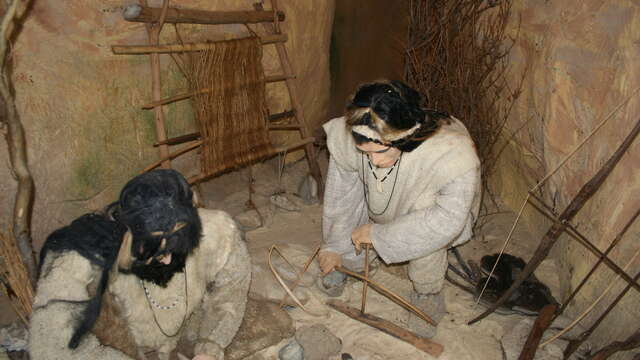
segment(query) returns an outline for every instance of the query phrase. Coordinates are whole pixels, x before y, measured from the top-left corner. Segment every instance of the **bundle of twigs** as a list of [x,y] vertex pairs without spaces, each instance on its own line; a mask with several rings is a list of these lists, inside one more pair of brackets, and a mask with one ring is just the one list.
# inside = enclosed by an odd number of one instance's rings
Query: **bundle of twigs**
[[12,236],[0,232],[0,280],[3,290],[8,297],[15,311],[20,318],[26,325],[32,310],[33,291],[27,270],[21,259],[19,251]]
[[461,119],[466,125],[475,141],[486,179],[495,164],[495,145],[522,87],[522,81],[513,89],[509,87],[506,76],[508,68],[507,56],[514,42],[508,39],[506,31],[511,9],[511,0],[412,0],[408,42],[406,52],[405,78],[408,83],[425,95],[425,106],[447,112]]

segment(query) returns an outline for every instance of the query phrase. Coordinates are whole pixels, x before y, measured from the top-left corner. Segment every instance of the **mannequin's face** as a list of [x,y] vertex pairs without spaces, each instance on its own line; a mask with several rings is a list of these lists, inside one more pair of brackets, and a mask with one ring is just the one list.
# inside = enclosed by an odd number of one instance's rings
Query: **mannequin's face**
[[372,142],[367,142],[362,144],[356,145],[357,149],[368,156],[372,164],[379,168],[388,168],[394,165],[395,161],[400,157],[401,151],[394,147],[387,146]]

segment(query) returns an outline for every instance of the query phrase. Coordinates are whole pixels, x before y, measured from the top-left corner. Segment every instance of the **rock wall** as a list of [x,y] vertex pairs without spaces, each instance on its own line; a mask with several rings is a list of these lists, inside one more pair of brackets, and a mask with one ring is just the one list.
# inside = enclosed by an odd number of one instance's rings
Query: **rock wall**
[[[30,168],[35,181],[35,197],[32,226],[35,248],[39,247],[50,232],[83,213],[101,208],[117,198],[118,192],[126,181],[158,158],[158,151],[151,146],[155,140],[154,116],[152,111],[142,110],[140,106],[151,100],[151,84],[149,58],[145,55],[113,55],[110,49],[111,45],[147,44],[147,36],[144,24],[123,21],[122,7],[135,1],[110,0],[68,1],[39,0],[35,2],[13,46],[13,76],[17,105],[27,136]],[[281,0],[278,6],[287,14],[281,28],[290,36],[286,46],[297,76],[299,94],[307,120],[313,129],[325,121],[329,89],[329,71],[328,58],[331,28],[333,21],[334,1],[307,1]],[[180,24],[177,28],[185,41],[198,41],[242,36],[248,33],[243,25],[215,25],[191,26]],[[195,128],[190,101],[182,101],[164,107],[169,137],[192,132]],[[6,165],[0,168],[0,225],[5,226],[10,222],[16,185]],[[184,78],[168,55],[161,55],[163,97],[181,93],[186,86]],[[210,10],[251,10],[253,1],[213,0],[185,0],[178,3],[180,7]],[[267,90],[274,113],[289,107],[285,84],[269,84]],[[274,46],[270,45],[265,47],[263,61],[267,74],[280,73]],[[177,167],[188,175],[197,172],[193,156],[176,162]],[[161,43],[176,43],[176,30],[169,24],[162,29]],[[8,164],[7,151],[1,151],[0,163]],[[149,1],[149,6],[161,6],[161,0]],[[274,143],[283,142],[283,137],[274,137]],[[267,1],[264,8],[271,9],[271,3]]]
[[[612,154],[638,120],[640,111],[640,69],[635,61],[640,55],[640,7],[637,2],[629,0],[593,0],[535,1],[513,0],[511,31],[513,36],[519,35],[511,56],[512,84],[516,85],[520,72],[528,70],[523,89],[507,126],[508,142],[493,182],[494,189],[512,209],[518,211],[528,189],[557,167],[596,127],[602,120],[610,116],[610,120],[545,183],[542,191],[547,203],[560,213],[582,187]],[[584,207],[573,221],[580,231],[603,252],[640,205],[638,194],[640,179],[637,175],[640,162],[640,140],[637,140],[598,192]],[[626,338],[640,324],[640,293],[632,290],[592,337],[598,347],[609,342]],[[596,257],[581,245],[563,236],[552,253],[563,267],[566,283],[566,292],[575,288],[595,263]],[[575,315],[582,312],[612,281],[613,273],[602,265],[597,273],[570,305],[568,314]],[[636,240],[640,231],[640,220],[630,228],[620,244],[610,255],[622,268],[640,247]],[[611,294],[581,323],[589,326],[620,291],[623,282],[619,279]],[[549,226],[529,205],[524,217],[534,224],[532,231],[541,236]],[[640,271],[640,261],[634,260],[627,271],[632,276]],[[631,357],[629,352],[619,358]]]

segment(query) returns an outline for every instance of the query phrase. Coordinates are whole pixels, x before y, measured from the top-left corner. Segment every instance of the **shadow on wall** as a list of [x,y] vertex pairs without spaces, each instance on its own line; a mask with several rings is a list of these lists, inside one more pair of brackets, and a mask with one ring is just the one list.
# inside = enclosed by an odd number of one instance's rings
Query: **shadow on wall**
[[330,119],[342,115],[347,100],[355,90],[358,84],[383,78],[396,79],[402,80],[404,70],[403,51],[407,36],[409,12],[409,0],[404,0],[391,2],[383,0],[355,0],[351,1],[337,1],[336,5],[330,51],[330,65],[331,89],[329,110],[328,114]]

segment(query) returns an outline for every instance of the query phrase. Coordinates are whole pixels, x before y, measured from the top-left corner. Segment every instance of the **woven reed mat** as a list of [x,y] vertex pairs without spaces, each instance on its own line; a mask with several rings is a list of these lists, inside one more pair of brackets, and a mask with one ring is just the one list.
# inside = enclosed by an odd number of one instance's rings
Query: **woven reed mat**
[[214,43],[210,49],[192,54],[187,74],[192,92],[207,90],[193,98],[195,114],[202,138],[201,167],[202,174],[211,175],[247,165],[275,152],[269,141],[267,126],[267,110],[265,96],[264,74],[261,61],[262,55],[262,46],[257,36]]

